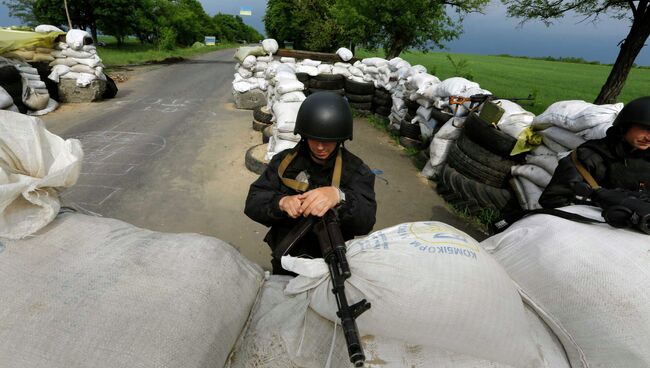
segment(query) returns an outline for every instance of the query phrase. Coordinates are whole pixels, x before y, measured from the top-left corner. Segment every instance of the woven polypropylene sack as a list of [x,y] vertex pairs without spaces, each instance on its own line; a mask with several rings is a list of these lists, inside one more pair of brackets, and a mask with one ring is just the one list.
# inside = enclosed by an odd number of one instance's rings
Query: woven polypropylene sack
[[239,254],[235,249],[219,239],[193,234],[167,234],[141,229],[117,220],[74,214],[63,214],[36,235],[26,240],[10,241],[0,239],[6,248],[0,255],[0,298],[2,305],[0,316],[0,367],[57,368],[156,367],[201,368],[222,367],[244,326],[254,302],[263,278],[262,270]]

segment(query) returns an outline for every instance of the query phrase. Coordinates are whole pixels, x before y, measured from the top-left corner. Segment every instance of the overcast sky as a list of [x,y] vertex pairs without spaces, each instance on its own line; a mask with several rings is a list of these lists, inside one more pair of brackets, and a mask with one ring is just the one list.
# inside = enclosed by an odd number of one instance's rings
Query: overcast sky
[[[505,17],[505,7],[496,1],[486,9],[485,14],[475,14],[468,16],[463,24],[464,32],[459,39],[448,44],[447,50],[453,52],[485,54],[505,54],[530,56],[580,57],[590,61],[599,61],[605,63],[613,63],[619,51],[617,44],[626,36],[629,29],[629,22],[607,18],[595,23],[589,21],[581,22],[582,17],[566,17],[556,22],[554,26],[548,28],[539,22],[528,22],[522,27],[518,27],[519,20]],[[264,29],[262,21],[266,5],[266,0],[250,0],[246,1],[224,0],[219,1],[209,0],[200,0],[208,14],[213,15],[219,12],[230,14],[238,14],[241,7],[252,9],[253,16],[243,16],[245,22],[264,34]],[[5,6],[0,1],[0,25],[18,24],[19,20],[11,19]],[[650,47],[646,46],[636,60],[636,64],[650,66]]]

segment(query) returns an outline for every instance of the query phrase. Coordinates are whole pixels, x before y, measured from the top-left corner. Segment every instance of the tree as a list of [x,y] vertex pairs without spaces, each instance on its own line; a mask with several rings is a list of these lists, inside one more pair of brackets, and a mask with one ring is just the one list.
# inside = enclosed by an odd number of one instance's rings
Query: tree
[[632,22],[627,36],[620,45],[620,51],[609,75],[594,103],[599,104],[608,104],[615,103],[624,85],[636,58],[644,46],[646,41],[650,35],[650,8],[648,0],[633,1],[609,0],[583,0],[565,1],[559,0],[555,1],[545,0],[502,0],[508,7],[508,16],[521,17],[528,19],[538,19],[551,26],[553,20],[563,17],[566,13],[571,11],[585,16],[595,21],[602,15],[608,13],[613,17],[619,19],[628,19]]

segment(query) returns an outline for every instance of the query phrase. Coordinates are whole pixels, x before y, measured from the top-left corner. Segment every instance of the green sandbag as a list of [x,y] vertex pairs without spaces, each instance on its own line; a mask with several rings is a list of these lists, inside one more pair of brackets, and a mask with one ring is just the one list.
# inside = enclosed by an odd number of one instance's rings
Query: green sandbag
[[243,62],[246,57],[250,55],[257,56],[262,56],[266,55],[266,53],[263,48],[262,46],[257,46],[249,47],[243,46],[238,48],[237,52],[235,53],[234,58],[238,60],[240,63]]

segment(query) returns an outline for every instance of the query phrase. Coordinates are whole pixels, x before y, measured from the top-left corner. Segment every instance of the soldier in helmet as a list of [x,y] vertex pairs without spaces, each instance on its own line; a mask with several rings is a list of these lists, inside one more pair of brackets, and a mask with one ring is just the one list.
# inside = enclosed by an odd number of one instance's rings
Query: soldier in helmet
[[[276,154],[269,163],[265,171],[250,187],[245,206],[246,216],[271,228],[264,239],[273,250],[298,222],[301,217],[311,215],[321,217],[330,209],[337,208],[343,235],[346,241],[358,235],[365,235],[371,231],[375,223],[376,207],[374,187],[374,175],[363,161],[348,151],[343,144],[345,140],[352,139],[353,119],[349,105],[340,95],[329,92],[319,92],[309,96],[302,104],[298,112],[294,133],[300,135],[302,139],[295,147]],[[313,234],[308,234],[293,248],[290,255],[317,258],[321,257],[318,241]],[[280,259],[272,259],[273,274],[288,274],[281,266]]]
[[574,155],[563,158],[556,169],[552,179],[541,196],[539,202],[544,208],[554,208],[582,202],[582,198],[589,197],[591,184],[587,185],[584,175],[579,172],[579,167],[586,170],[599,186],[606,189],[622,189],[630,191],[650,193],[650,96],[636,99],[627,104],[621,111],[608,131],[606,137],[601,139],[588,141],[577,148]]

